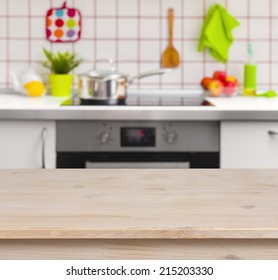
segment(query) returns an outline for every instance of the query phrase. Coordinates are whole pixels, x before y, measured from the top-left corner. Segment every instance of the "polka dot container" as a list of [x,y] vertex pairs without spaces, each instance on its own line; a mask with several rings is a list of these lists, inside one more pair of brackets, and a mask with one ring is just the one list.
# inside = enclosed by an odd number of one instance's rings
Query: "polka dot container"
[[46,20],[46,36],[49,41],[52,42],[69,43],[78,41],[81,37],[81,32],[82,28],[81,19],[82,19],[81,14],[79,10],[74,8],[68,8],[65,1],[62,7],[58,8],[52,8],[47,11]]

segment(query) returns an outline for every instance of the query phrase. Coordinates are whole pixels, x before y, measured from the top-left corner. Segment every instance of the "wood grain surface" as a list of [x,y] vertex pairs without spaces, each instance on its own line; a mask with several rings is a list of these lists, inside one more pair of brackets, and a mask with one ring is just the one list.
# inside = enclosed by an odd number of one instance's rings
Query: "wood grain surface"
[[178,240],[170,239],[163,240],[147,239],[134,240],[126,239],[89,239],[60,240],[0,240],[0,260],[102,260],[135,260],[139,259],[158,260],[168,260],[166,259],[177,260],[278,260],[278,240],[248,239],[204,239],[185,240],[177,239]]
[[0,239],[157,239],[278,239],[278,170],[87,170],[0,170]]

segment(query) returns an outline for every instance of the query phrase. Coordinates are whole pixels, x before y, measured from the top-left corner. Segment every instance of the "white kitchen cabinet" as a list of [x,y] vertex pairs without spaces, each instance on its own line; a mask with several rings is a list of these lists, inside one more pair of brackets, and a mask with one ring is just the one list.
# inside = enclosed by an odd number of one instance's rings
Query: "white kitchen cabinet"
[[0,168],[55,168],[56,164],[56,130],[54,121],[0,121]]
[[278,122],[221,122],[221,168],[278,168]]

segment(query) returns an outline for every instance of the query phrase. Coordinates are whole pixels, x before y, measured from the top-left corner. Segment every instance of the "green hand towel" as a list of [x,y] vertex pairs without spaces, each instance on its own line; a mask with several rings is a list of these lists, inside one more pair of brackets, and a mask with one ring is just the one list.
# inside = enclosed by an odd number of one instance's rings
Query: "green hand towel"
[[218,4],[211,7],[206,18],[203,26],[200,40],[198,49],[201,53],[206,47],[210,49],[211,54],[217,61],[225,63],[228,61],[229,54],[229,50],[234,40],[232,33],[233,29],[240,25],[238,21],[233,17],[229,14],[225,8]]

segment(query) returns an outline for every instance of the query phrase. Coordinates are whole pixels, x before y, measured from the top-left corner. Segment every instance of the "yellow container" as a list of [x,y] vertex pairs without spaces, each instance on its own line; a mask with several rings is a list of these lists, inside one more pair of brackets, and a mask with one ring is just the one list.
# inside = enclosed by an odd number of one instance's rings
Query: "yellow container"
[[244,68],[244,90],[243,95],[246,96],[256,96],[257,77],[257,66],[254,64],[246,64]]
[[51,94],[52,96],[61,97],[66,97],[71,95],[73,79],[73,75],[69,74],[51,74],[49,75],[50,85]]

